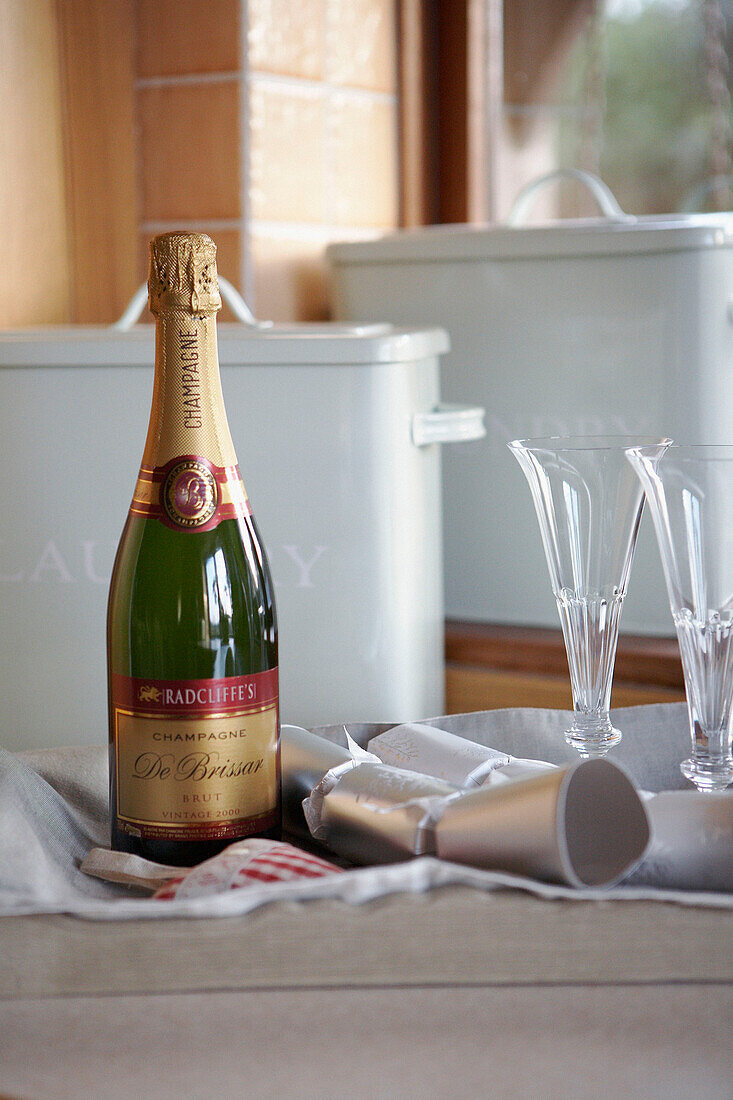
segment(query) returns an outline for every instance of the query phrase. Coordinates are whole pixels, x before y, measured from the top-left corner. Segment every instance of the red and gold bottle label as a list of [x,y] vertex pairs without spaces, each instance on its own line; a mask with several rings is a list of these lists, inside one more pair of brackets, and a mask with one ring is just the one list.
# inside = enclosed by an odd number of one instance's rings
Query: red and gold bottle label
[[134,514],[156,518],[175,530],[207,531],[214,528],[225,519],[242,518],[252,513],[238,466],[218,467],[199,455],[183,455],[173,459],[161,467],[141,466],[130,511]]
[[189,841],[242,837],[270,829],[279,822],[278,672],[274,669],[246,676],[178,681],[135,678],[113,674],[111,679],[117,821],[123,831],[143,838]]

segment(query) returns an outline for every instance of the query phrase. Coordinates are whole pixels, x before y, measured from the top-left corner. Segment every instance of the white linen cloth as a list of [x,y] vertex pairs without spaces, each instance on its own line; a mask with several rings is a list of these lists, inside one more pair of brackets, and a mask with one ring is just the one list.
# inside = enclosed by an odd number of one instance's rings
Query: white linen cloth
[[[489,891],[501,888],[523,889],[545,898],[676,901],[681,904],[733,908],[733,795],[696,795],[679,773],[679,763],[688,752],[687,712],[684,704],[662,704],[618,710],[614,718],[625,739],[610,757],[622,765],[639,786],[653,792],[670,791],[657,801],[674,823],[681,810],[707,799],[719,799],[719,825],[730,838],[730,892],[704,890],[700,881],[694,890],[660,888],[660,884],[679,886],[674,858],[655,848],[628,884],[608,890],[579,890],[443,862],[430,857],[385,866],[361,868],[321,880],[256,886],[214,897],[156,902],[135,889],[85,876],[78,866],[92,847],[108,845],[107,750],[104,746],[15,753],[0,749],[0,915],[62,912],[95,919],[228,916],[242,914],[274,901],[334,898],[354,905],[396,892],[420,892],[455,883]],[[435,718],[427,722],[507,753],[560,764],[576,758],[562,737],[571,716],[566,712],[529,709],[515,709]],[[384,726],[348,724],[348,731],[362,746]],[[343,726],[317,731],[335,742],[343,737]],[[691,839],[704,844],[703,835]]]

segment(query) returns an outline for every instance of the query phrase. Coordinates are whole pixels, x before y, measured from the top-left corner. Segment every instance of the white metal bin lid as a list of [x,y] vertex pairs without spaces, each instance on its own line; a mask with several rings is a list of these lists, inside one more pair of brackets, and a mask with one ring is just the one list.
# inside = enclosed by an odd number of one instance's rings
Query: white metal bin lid
[[[276,324],[268,328],[251,328],[235,323],[220,323],[218,327],[219,358],[222,365],[326,365],[355,366],[420,361],[448,351],[450,346],[448,332],[439,328],[414,329],[384,324]],[[7,331],[0,333],[0,368],[44,366],[151,366],[154,358],[154,325],[142,324],[122,332],[110,326],[65,326]]]
[[513,259],[660,253],[733,247],[733,213],[714,214],[676,214],[634,217],[625,215],[620,221],[601,218],[567,220],[535,226],[442,225],[401,231],[371,240],[330,244],[326,250],[327,259],[335,266],[372,263],[507,260]]

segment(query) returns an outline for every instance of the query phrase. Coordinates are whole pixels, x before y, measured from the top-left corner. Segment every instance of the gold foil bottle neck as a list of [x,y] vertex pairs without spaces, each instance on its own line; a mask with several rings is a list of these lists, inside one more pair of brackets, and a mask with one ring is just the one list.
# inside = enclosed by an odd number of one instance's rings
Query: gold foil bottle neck
[[169,311],[181,311],[197,314],[212,314],[221,308],[216,262],[216,246],[207,234],[178,231],[157,236],[150,242],[150,270],[148,284],[150,310],[154,314]]

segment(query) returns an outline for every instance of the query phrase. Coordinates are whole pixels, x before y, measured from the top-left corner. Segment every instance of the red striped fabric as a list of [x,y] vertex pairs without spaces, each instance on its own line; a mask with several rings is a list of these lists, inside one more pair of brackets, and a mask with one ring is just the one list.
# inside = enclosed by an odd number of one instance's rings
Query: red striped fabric
[[302,851],[289,843],[254,839],[236,842],[211,859],[186,872],[181,872],[158,889],[153,896],[157,900],[171,900],[175,898],[209,896],[256,883],[288,882],[303,878],[311,879],[341,872],[342,869],[318,857]]

